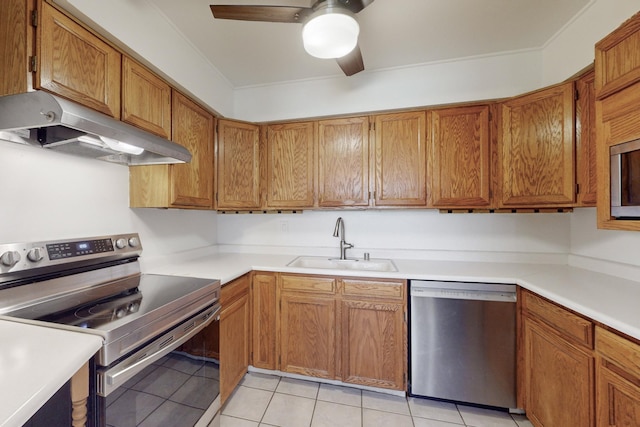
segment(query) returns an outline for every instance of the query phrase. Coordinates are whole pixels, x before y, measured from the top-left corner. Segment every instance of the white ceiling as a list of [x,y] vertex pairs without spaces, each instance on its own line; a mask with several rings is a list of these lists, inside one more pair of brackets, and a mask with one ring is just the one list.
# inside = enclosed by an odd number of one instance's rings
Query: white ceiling
[[[377,0],[357,15],[361,30],[359,42],[365,63],[365,72],[439,61],[529,49],[540,49],[592,0]],[[358,76],[345,77],[335,61],[314,58],[305,53],[302,45],[300,24],[253,22],[214,19],[209,8],[209,4],[233,4],[311,6],[312,0],[150,0],[194,46],[236,87],[258,85],[297,80],[341,76],[352,79]]]

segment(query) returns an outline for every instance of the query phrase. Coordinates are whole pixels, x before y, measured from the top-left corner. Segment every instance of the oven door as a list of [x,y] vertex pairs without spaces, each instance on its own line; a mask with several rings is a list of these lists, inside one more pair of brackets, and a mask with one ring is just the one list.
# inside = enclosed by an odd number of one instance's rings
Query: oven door
[[95,383],[96,425],[100,427],[159,426],[208,427],[220,408],[219,387],[219,361],[208,356],[218,344],[194,338],[197,333],[219,318],[220,305],[216,304],[161,335],[139,349],[108,367],[96,367]]

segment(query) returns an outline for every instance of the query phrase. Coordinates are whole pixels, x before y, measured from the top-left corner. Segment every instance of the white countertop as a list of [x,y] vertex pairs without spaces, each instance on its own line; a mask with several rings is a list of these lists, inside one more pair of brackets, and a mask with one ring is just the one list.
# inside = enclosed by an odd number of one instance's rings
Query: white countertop
[[9,320],[5,317],[0,316],[0,335],[2,342],[0,349],[0,427],[20,427],[69,380],[96,352],[102,346],[102,338],[94,335],[49,328]]
[[383,272],[298,268],[286,267],[296,255],[232,253],[199,252],[183,253],[179,258],[159,259],[145,264],[145,272],[220,279],[224,284],[252,270],[312,274],[320,274],[365,277],[501,283],[514,283],[550,299],[568,308],[640,340],[640,282],[628,280],[580,268],[565,265],[549,264],[415,260],[393,259],[398,272]]

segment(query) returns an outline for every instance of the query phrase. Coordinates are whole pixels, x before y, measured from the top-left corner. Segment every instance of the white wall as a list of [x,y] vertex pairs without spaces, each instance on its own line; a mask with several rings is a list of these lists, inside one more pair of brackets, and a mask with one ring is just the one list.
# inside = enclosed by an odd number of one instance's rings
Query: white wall
[[342,77],[240,88],[235,90],[235,118],[252,121],[268,121],[403,108],[506,97],[536,89],[541,86],[540,61],[540,51],[534,50],[440,62],[373,72],[364,71],[349,78]]
[[0,204],[0,243],[97,236],[115,233],[140,232],[144,257],[167,254],[177,251],[216,244],[215,213],[205,212],[150,209],[128,209],[128,167],[91,159],[85,159],[10,142],[0,141],[0,180],[3,189]]
[[224,251],[263,252],[275,251],[303,255],[338,255],[338,239],[332,236],[337,217],[342,217],[345,223],[346,241],[356,246],[349,250],[349,256],[362,256],[363,252],[370,252],[372,257],[392,257],[426,259],[511,261],[532,262],[565,262],[568,249],[570,219],[568,214],[440,214],[434,210],[383,210],[375,211],[307,211],[302,214],[230,215],[218,215],[218,240]]

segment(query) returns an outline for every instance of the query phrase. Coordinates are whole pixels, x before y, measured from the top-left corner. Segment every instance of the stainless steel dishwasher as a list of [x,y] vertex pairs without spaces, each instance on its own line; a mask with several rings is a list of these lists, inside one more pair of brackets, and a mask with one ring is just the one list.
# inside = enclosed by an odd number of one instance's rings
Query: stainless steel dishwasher
[[410,379],[409,394],[414,395],[509,409],[513,412],[522,412],[516,409],[516,285],[412,280],[410,286]]

